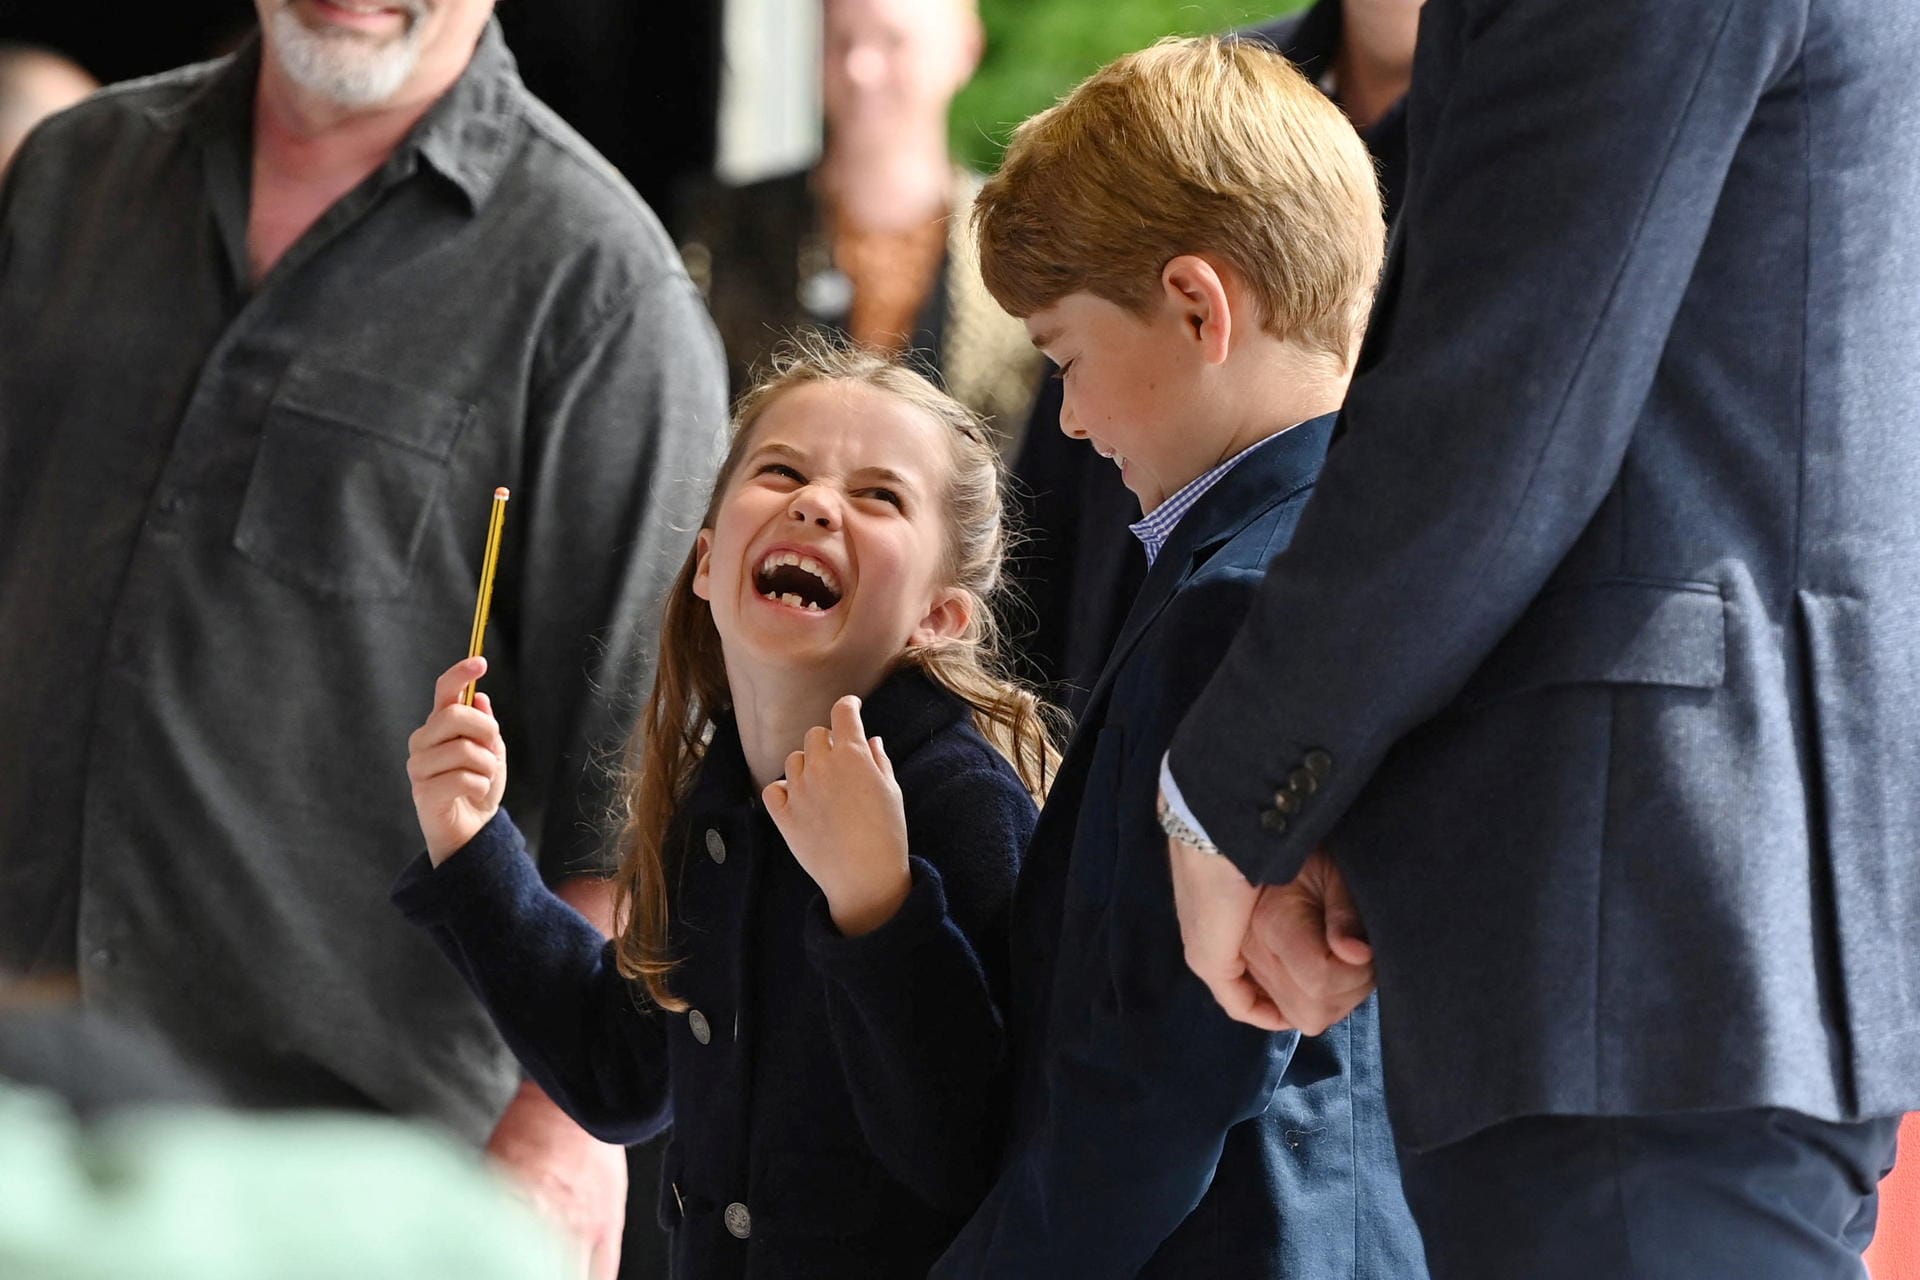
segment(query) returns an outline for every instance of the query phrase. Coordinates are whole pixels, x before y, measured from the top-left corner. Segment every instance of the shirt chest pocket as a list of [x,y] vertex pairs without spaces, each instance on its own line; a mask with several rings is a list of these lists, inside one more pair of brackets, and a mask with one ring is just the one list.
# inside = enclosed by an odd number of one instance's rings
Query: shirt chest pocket
[[406,591],[432,510],[445,483],[455,445],[476,414],[474,407],[453,398],[346,369],[299,361],[290,365],[266,411],[259,443],[233,535],[233,546],[246,558],[277,577],[317,594],[338,599],[390,599]]

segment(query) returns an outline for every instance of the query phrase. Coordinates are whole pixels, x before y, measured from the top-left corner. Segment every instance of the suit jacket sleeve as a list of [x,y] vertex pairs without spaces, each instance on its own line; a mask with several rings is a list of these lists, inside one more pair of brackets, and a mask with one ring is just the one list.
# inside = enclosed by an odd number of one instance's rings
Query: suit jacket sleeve
[[[1457,61],[1444,110],[1415,137],[1421,159],[1343,428],[1292,544],[1277,560],[1228,657],[1175,736],[1170,763],[1181,792],[1209,834],[1255,882],[1286,882],[1351,802],[1393,742],[1443,706],[1538,592],[1613,485],[1741,138],[1759,99],[1791,65],[1804,27],[1805,0],[1623,0],[1468,0],[1456,26],[1458,46],[1420,52]],[[1284,826],[1262,812],[1313,751],[1323,774]]]
[[612,942],[544,885],[520,833],[503,808],[467,845],[435,869],[423,852],[402,873],[393,890],[393,902],[413,923],[423,926],[480,999],[524,1069],[558,1106],[595,1137],[614,1142],[641,1142],[669,1123],[665,1020],[637,986],[618,975]]
[[1055,1008],[1055,1026],[1081,1025],[1047,1045],[1047,1111],[1037,1130],[1015,1144],[987,1198],[933,1273],[941,1277],[1123,1276],[1137,1274],[1210,1188],[1229,1129],[1266,1111],[1298,1037],[1269,1034],[1230,1020],[1187,967],[1173,904],[1165,841],[1153,811],[1152,779],[1179,714],[1206,679],[1258,585],[1258,570],[1213,571],[1174,599],[1131,659],[1159,673],[1152,706],[1114,708],[1108,723],[1124,718],[1122,748],[1117,796],[1090,789],[1079,822],[1085,832],[1094,806],[1118,804],[1115,848],[1086,850],[1094,858],[1111,857],[1113,880],[1101,934],[1107,982],[1091,1013]]
[[909,829],[913,883],[907,900],[892,920],[866,936],[845,939],[832,924],[823,898],[816,898],[807,926],[807,954],[825,980],[828,1022],[865,1140],[890,1172],[930,1205],[958,1217],[971,1210],[993,1172],[1006,1122],[1007,1052],[1003,1015],[1008,908],[1018,861],[1036,820],[1033,802],[1008,774],[980,770],[956,774],[913,807]]

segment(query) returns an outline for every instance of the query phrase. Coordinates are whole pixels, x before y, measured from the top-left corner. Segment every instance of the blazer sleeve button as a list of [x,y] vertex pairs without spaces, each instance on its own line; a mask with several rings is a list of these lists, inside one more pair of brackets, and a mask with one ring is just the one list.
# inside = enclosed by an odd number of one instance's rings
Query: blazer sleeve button
[[1323,749],[1308,750],[1303,759],[1304,767],[1317,778],[1323,781],[1330,776],[1334,763],[1332,755]]
[[1283,834],[1288,826],[1287,818],[1276,809],[1266,809],[1261,812],[1260,821],[1262,828],[1275,835]]
[[1318,789],[1319,781],[1317,776],[1304,767],[1296,769],[1289,774],[1287,781],[1287,788],[1300,797],[1310,796]]

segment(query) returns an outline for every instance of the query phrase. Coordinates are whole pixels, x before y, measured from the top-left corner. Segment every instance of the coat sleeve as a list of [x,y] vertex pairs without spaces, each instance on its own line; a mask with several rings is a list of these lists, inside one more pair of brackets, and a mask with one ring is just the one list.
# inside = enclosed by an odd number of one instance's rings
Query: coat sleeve
[[933,1274],[939,1277],[1127,1276],[1139,1272],[1209,1190],[1229,1129],[1264,1112],[1278,1087],[1298,1037],[1268,1033],[1230,1020],[1185,965],[1163,836],[1155,816],[1150,781],[1179,715],[1210,674],[1259,582],[1258,570],[1216,571],[1175,598],[1130,662],[1148,661],[1156,674],[1153,705],[1113,709],[1112,719],[1124,721],[1118,795],[1101,794],[1091,785],[1079,821],[1082,840],[1107,838],[1089,828],[1094,807],[1118,804],[1111,850],[1076,844],[1073,857],[1111,857],[1113,881],[1098,936],[1106,977],[1090,1012],[1055,1006],[1052,1039],[1045,1047],[1046,1107],[1041,1123],[1009,1152],[997,1182]]
[[393,902],[413,923],[423,926],[480,999],[527,1074],[577,1123],[604,1142],[638,1142],[669,1124],[667,1048],[664,1018],[616,969],[612,942],[544,885],[521,834],[503,809],[461,850],[434,869],[423,852],[402,873],[393,890]]
[[633,725],[651,674],[660,599],[688,550],[724,436],[726,372],[714,330],[691,285],[676,266],[640,285],[589,323],[540,369],[529,402],[522,490],[513,495],[494,606],[502,660],[488,678],[495,701],[515,710],[505,721],[512,769],[506,803],[529,820],[527,832],[549,883],[573,873],[604,873],[612,761]]
[[908,898],[892,920],[869,934],[846,939],[834,927],[823,898],[815,898],[807,924],[807,953],[825,981],[829,1028],[865,1140],[887,1170],[932,1207],[959,1217],[972,1210],[998,1159],[1006,1125],[1008,1058],[1003,1013],[1009,904],[1018,862],[1036,820],[1033,802],[1008,774],[984,769],[952,775],[912,803],[909,819],[911,886]]
[[[1804,34],[1806,0],[1463,0],[1446,31],[1455,84],[1438,117],[1418,130],[1420,157],[1368,342],[1344,411],[1344,428],[1291,546],[1278,557],[1221,670],[1192,708],[1171,746],[1172,775],[1207,832],[1255,882],[1286,882],[1325,836],[1395,741],[1444,706],[1541,589],[1614,484],[1739,145],[1760,98],[1790,70]],[[1285,825],[1262,813],[1310,756],[1320,776]]]

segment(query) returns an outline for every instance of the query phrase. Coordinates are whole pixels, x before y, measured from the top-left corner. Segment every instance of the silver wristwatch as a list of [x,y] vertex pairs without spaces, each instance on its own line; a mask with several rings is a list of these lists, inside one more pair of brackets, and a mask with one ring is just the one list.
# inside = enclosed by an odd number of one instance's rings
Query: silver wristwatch
[[1175,811],[1162,793],[1157,799],[1157,817],[1160,828],[1166,835],[1201,851],[1219,855],[1222,851],[1205,834],[1186,822]]

